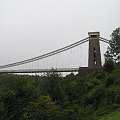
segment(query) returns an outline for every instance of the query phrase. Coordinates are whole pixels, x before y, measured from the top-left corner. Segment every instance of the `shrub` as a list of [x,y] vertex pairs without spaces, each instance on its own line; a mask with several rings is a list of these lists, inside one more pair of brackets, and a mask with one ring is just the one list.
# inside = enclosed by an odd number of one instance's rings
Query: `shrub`
[[107,73],[111,73],[113,71],[114,67],[114,62],[111,60],[107,60],[109,61],[106,61],[103,67],[103,68]]

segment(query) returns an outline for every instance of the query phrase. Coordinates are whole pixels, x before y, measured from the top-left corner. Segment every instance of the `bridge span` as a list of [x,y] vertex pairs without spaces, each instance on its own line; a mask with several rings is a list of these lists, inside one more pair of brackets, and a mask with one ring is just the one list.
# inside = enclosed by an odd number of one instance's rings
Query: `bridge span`
[[[0,74],[13,73],[39,73],[56,72],[77,72],[81,75],[83,75],[87,74],[92,71],[98,69],[102,67],[101,57],[100,44],[99,40],[100,41],[107,43],[111,43],[109,42],[111,41],[104,38],[100,37],[100,33],[98,32],[90,32],[88,33],[89,37],[85,38],[74,43],[66,46],[64,47],[45,54],[43,54],[39,56],[24,60],[16,62],[9,64],[4,65],[0,65]],[[80,60],[79,57],[80,56],[75,54],[77,53],[74,51],[75,52],[70,51],[76,48],[80,48],[78,46],[82,45],[83,44],[87,42],[89,42],[88,55],[88,66],[84,67],[80,67],[80,68],[77,66],[82,66],[80,63],[80,61],[76,61],[76,59]],[[70,53],[70,57],[65,54],[61,54],[66,51],[67,53],[68,49]],[[38,62],[37,65],[31,67],[30,63],[32,64],[33,62],[33,65],[36,61]],[[64,64],[64,63],[67,64],[70,62],[72,63],[67,66],[69,67],[65,67]],[[64,58],[67,58],[67,62],[64,62]],[[53,56],[55,56],[56,54],[56,59],[54,60]],[[46,65],[44,63],[46,62],[47,64],[47,68]],[[72,59],[74,59],[74,62],[72,62]],[[58,63],[58,66],[55,64]],[[75,64],[78,63],[77,65]],[[54,68],[56,69],[51,69]],[[51,57],[51,61],[50,59]],[[63,63],[60,63],[61,62]],[[73,66],[70,66],[71,65]],[[21,67],[18,67],[19,66]],[[16,68],[17,67],[19,68]]]
[[11,73],[41,73],[54,72],[79,72],[79,68],[58,68],[54,69],[26,69],[12,70],[0,70],[0,74]]

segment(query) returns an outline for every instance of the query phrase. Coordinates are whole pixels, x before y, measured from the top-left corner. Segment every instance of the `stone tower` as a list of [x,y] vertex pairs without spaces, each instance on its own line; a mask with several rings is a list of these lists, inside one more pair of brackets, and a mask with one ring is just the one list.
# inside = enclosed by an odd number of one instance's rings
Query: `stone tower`
[[89,37],[89,55],[88,64],[88,68],[95,69],[100,68],[102,66],[101,63],[101,59],[100,46],[99,39],[100,33],[98,32],[90,32],[88,33]]

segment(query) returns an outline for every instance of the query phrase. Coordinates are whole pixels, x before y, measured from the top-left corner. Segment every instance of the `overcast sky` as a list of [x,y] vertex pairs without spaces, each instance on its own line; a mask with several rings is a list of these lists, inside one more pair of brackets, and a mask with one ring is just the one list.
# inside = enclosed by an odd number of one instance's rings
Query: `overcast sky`
[[37,56],[50,51],[60,48],[77,41],[86,37],[88,37],[88,32],[93,31],[99,31],[104,38],[110,39],[110,35],[115,28],[120,27],[120,0],[0,0],[0,65],[18,61]]

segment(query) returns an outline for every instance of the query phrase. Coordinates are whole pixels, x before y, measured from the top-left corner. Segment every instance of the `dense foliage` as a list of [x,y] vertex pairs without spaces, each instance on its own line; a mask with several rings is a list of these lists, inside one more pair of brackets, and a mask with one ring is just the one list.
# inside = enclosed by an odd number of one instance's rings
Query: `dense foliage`
[[73,73],[64,77],[63,78],[60,74],[54,73],[50,73],[46,76],[36,76],[22,75],[18,75],[8,74],[0,75],[0,120],[89,120],[96,120],[100,118],[100,116],[107,114],[114,111],[115,110],[119,111],[120,105],[120,63],[117,63],[113,68],[110,73],[103,69],[94,72],[90,74],[83,78],[78,75],[74,75]]
[[105,59],[108,60],[110,59],[114,61],[115,62],[120,62],[120,28],[117,28],[116,31],[115,29],[111,35],[111,39],[109,43],[109,46],[105,54]]

